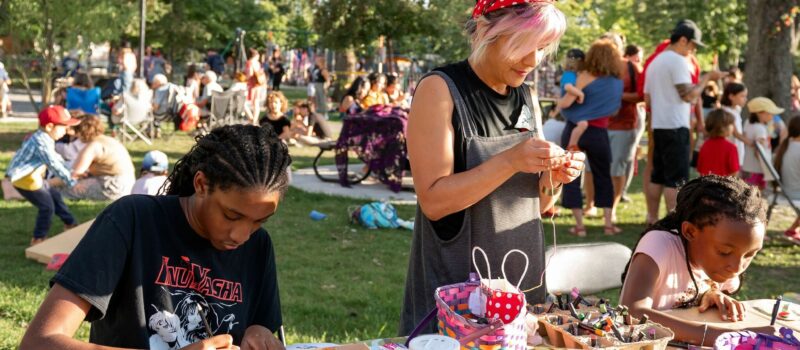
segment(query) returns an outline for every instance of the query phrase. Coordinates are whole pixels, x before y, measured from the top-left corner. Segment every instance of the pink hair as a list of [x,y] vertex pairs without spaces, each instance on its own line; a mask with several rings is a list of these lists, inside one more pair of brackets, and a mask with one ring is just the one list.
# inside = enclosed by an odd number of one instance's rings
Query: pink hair
[[510,36],[505,48],[509,54],[508,59],[517,60],[540,48],[544,48],[544,54],[552,54],[557,50],[558,42],[566,30],[566,19],[563,13],[550,3],[540,2],[498,10],[468,21],[466,27],[468,33],[471,37],[472,55],[476,57],[482,57],[486,52],[488,46],[502,36]]

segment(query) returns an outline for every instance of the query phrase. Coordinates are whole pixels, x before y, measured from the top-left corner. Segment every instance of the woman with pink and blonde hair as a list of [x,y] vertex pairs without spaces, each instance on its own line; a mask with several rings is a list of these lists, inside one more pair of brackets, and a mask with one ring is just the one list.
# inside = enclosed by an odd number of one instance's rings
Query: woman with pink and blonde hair
[[[491,267],[500,267],[504,254],[513,249],[520,249],[530,258],[530,267],[525,271],[525,262],[513,256],[505,267],[509,280],[522,280],[521,287],[530,303],[543,303],[547,291],[543,284],[544,258],[544,242],[540,214],[553,206],[564,184],[575,180],[583,168],[584,155],[580,152],[568,153],[555,144],[545,141],[542,132],[542,117],[536,96],[524,82],[525,78],[541,61],[544,56],[553,52],[566,29],[566,19],[551,1],[480,0],[475,6],[472,17],[466,24],[466,31],[471,39],[472,52],[468,59],[439,68],[421,79],[412,101],[407,129],[408,151],[418,203],[399,333],[406,336],[435,306],[434,289],[441,286],[465,281],[469,278],[472,247],[478,246],[486,250]],[[424,331],[433,332],[435,325],[430,324]]]

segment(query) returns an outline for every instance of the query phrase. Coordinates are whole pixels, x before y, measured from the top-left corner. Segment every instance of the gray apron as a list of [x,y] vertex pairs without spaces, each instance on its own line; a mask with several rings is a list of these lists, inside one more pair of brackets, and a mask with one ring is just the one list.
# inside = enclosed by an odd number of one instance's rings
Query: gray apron
[[[538,187],[539,174],[517,173],[494,191],[474,205],[466,209],[461,229],[455,237],[447,241],[442,241],[418,205],[410,255],[399,333],[402,337],[407,335],[435,308],[434,291],[441,286],[467,281],[472,269],[472,247],[479,246],[487,252],[494,279],[503,277],[500,269],[503,257],[511,249],[520,249],[530,258],[530,266],[520,285],[522,291],[539,285],[544,266],[544,244],[540,217]],[[476,134],[476,128],[461,95],[451,79],[442,72],[435,71],[431,73],[441,77],[447,82],[466,144],[466,155],[467,169],[472,169],[500,153],[530,138],[537,138],[541,128],[541,113],[538,103],[534,104],[528,87],[523,84],[525,103],[532,112],[531,131],[496,137],[483,137]],[[524,258],[513,253],[507,262],[506,271],[508,280],[515,284],[521,277],[525,266]],[[547,287],[543,286],[525,294],[528,304],[544,302]],[[421,333],[436,333],[436,322],[432,322]],[[482,258],[477,263],[482,272],[487,271]]]

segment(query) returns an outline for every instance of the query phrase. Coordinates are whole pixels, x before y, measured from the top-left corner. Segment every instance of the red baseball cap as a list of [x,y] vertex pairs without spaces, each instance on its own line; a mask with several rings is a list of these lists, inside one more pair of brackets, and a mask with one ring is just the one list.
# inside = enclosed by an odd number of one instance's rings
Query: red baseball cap
[[79,124],[81,120],[74,118],[72,118],[70,114],[64,107],[56,105],[51,105],[53,106],[48,106],[41,111],[38,116],[40,126],[44,126],[50,123],[60,125],[73,126]]

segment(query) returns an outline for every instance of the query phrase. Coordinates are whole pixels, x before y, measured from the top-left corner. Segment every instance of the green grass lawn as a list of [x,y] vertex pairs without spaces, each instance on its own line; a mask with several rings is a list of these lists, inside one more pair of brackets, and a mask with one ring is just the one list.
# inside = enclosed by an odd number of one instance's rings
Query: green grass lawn
[[[287,194],[276,216],[265,224],[273,239],[276,251],[283,312],[289,342],[327,341],[340,343],[395,335],[401,306],[411,232],[402,230],[368,230],[349,224],[347,209],[364,201],[307,193],[292,188]],[[0,349],[15,348],[46,293],[51,272],[44,270],[44,266],[24,258],[24,250],[29,242],[36,210],[26,202],[7,202],[0,200],[0,236],[3,240],[0,255],[3,267],[0,271]],[[792,246],[777,238],[792,218],[787,210],[779,209],[769,226],[771,239],[748,271],[748,276],[740,296],[744,299],[769,298],[787,291],[799,291],[800,246]],[[589,235],[586,239],[565,234],[573,218],[565,215],[555,220],[559,244],[601,241],[615,241],[632,247],[642,230],[645,210],[639,179],[631,191],[632,203],[623,204],[618,213],[620,226],[625,230],[623,234],[609,238],[602,235],[602,222],[598,219],[588,220]],[[167,153],[173,162],[194,143],[188,136],[178,135],[168,143],[160,139],[151,147],[137,141],[128,147],[137,168],[147,150],[159,149]],[[0,169],[4,170],[23,137],[35,124],[0,123]],[[67,203],[80,222],[96,217],[108,202],[72,201]],[[315,148],[291,148],[295,168],[311,166]],[[328,220],[312,222],[307,216],[312,209],[328,214]],[[414,216],[414,206],[399,206],[400,217],[407,218]],[[551,245],[552,235],[549,221],[545,222],[546,241]],[[619,290],[610,290],[600,294],[616,301]],[[77,336],[82,339],[88,338],[88,325],[84,324]],[[63,226],[57,221],[51,230],[50,235],[60,232]]]

